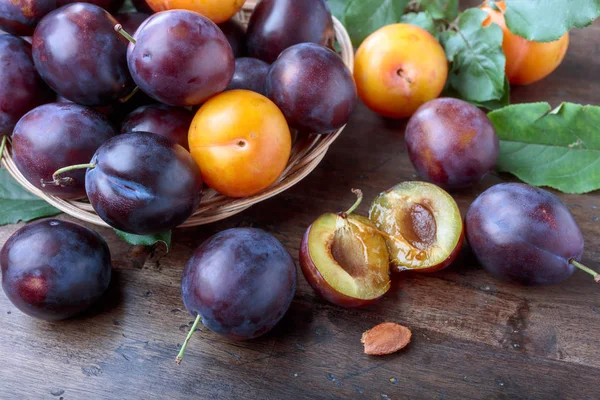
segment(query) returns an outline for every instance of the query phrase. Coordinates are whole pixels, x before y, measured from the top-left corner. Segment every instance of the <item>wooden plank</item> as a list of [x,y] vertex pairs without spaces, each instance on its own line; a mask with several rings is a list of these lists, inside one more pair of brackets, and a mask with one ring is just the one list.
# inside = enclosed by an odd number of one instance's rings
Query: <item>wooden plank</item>
[[[303,230],[321,213],[345,209],[353,200],[350,188],[360,187],[368,200],[395,184],[416,177],[404,149],[402,134],[405,123],[381,119],[360,105],[343,135],[335,142],[322,164],[298,186],[233,218],[208,226],[175,231],[172,252],[126,245],[108,229],[99,229],[111,248],[115,271],[110,291],[90,313],[58,324],[36,321],[21,314],[0,292],[0,399],[249,399],[599,399],[597,380],[600,375],[600,288],[581,272],[557,286],[528,288],[497,281],[480,268],[467,247],[452,268],[430,275],[399,273],[389,294],[377,304],[361,310],[341,309],[316,297],[300,273],[296,297],[285,319],[267,336],[248,342],[232,342],[205,329],[194,336],[182,365],[177,367],[173,360],[193,320],[183,307],[180,295],[181,271],[195,248],[213,233],[235,226],[253,226],[272,232],[296,258]],[[555,73],[542,82],[513,90],[513,102],[548,101],[555,106],[564,100],[599,104],[600,22],[591,27],[573,31],[567,59]],[[397,321],[413,329],[413,342],[400,353],[379,359],[362,355],[361,332],[382,321]],[[600,194],[560,195],[581,226],[586,242],[585,263],[600,266]],[[475,197],[489,186],[513,178],[491,174],[476,188],[454,193],[463,214]],[[0,227],[1,245],[20,225]],[[358,209],[365,214],[368,201]]]

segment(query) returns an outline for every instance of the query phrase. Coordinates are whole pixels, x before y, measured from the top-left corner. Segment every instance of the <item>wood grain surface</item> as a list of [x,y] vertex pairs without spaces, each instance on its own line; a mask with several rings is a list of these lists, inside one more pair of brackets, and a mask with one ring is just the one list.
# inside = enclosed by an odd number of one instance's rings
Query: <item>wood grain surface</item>
[[[295,300],[282,322],[267,336],[248,342],[233,342],[204,329],[194,335],[181,367],[173,361],[193,320],[183,307],[180,292],[181,270],[195,248],[213,233],[235,226],[255,226],[266,230],[280,239],[297,261],[301,237],[308,225],[322,213],[345,209],[355,200],[350,188],[361,188],[369,200],[396,183],[417,178],[403,146],[404,121],[383,120],[360,105],[348,126],[319,167],[301,183],[286,192],[224,222],[193,229],[176,230],[172,252],[159,248],[132,247],[122,242],[109,229],[99,229],[110,245],[115,270],[109,292],[90,313],[57,324],[38,321],[21,314],[0,292],[0,400],[25,399],[395,399],[600,399],[600,289],[587,274],[578,273],[562,284],[549,287],[521,287],[497,281],[480,268],[467,247],[452,268],[430,275],[396,274],[392,290],[379,303],[362,310],[342,309],[317,298],[299,272],[299,284]],[[600,22],[584,30],[573,30],[567,59],[555,73],[543,82],[513,90],[513,102],[548,101],[557,106],[561,101],[600,104]],[[600,268],[600,194],[583,195],[558,195],[570,207],[586,239],[585,263]],[[362,332],[383,321],[394,321],[412,328],[412,343],[399,353],[381,358],[365,356],[360,341]],[[471,190],[453,193],[464,214],[475,197],[489,186],[512,178],[493,174]],[[21,226],[0,227],[0,246]],[[368,203],[359,208],[365,214]]]

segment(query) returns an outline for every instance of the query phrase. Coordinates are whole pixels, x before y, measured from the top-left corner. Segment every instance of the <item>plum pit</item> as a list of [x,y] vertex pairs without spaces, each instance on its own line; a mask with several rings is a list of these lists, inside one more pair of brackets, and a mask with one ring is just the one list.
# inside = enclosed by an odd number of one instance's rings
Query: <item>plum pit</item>
[[368,261],[365,256],[366,249],[363,241],[358,237],[352,234],[352,229],[348,226],[335,230],[330,247],[331,256],[340,267],[345,270],[352,278],[363,277],[367,271]]
[[440,188],[430,183],[422,182],[404,182],[381,194],[375,199],[371,207],[369,217],[376,227],[385,234],[392,264],[400,271],[405,270],[434,271],[444,268],[450,264],[457,255],[461,247],[463,239],[463,227],[461,215],[457,205],[450,195]]
[[411,203],[402,214],[399,221],[400,228],[400,232],[405,239],[414,247],[423,250],[431,247],[436,242],[436,223],[433,214],[426,205],[418,203]]

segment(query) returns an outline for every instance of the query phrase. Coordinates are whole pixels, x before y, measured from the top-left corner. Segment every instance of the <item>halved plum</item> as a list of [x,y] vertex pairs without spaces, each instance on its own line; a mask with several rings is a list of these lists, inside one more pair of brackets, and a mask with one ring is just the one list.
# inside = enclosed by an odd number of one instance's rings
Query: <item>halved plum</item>
[[453,198],[445,191],[434,184],[423,182],[404,182],[380,194],[373,202],[368,217],[385,236],[390,255],[390,261],[397,271],[414,270],[421,272],[432,272],[440,270],[450,265],[460,252],[464,237],[463,223],[459,209]]
[[309,226],[303,238],[300,250],[300,263],[304,276],[316,292],[331,303],[346,307],[358,307],[373,303],[387,292],[390,288],[389,265],[389,255],[385,239],[378,231],[369,219],[352,213],[363,197],[360,193],[359,199],[351,209],[346,212],[336,214],[328,213],[321,216]]

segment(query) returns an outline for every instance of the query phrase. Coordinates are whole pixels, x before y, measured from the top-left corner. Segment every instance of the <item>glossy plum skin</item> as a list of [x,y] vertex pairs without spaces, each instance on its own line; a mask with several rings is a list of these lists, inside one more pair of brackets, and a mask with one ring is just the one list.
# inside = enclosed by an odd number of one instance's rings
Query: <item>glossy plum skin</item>
[[84,311],[101,297],[109,285],[111,277],[111,258],[109,249],[103,238],[95,232],[87,228],[67,221],[49,219],[25,225],[10,237],[0,252],[0,263],[2,274],[2,285],[5,293],[9,299],[19,310],[33,317],[49,321],[65,319]]
[[[122,26],[124,30],[128,33],[133,36],[139,27],[145,20],[152,15],[148,13],[138,12],[130,12],[126,13],[115,14],[115,18]],[[120,35],[124,41],[125,40],[129,44],[128,40]]]
[[314,43],[322,45],[330,43],[335,36],[331,12],[325,0],[263,0],[255,7],[249,23],[246,36],[249,56],[260,59],[268,63],[273,63],[284,50],[294,45],[302,43]]
[[13,158],[19,170],[27,179],[33,185],[45,192],[66,199],[71,199],[85,197],[85,170],[73,171],[69,175],[74,181],[70,185],[56,186],[51,184],[43,186],[40,180],[51,181],[54,172],[61,168],[72,165],[88,163],[98,148],[118,133],[104,115],[93,109],[71,103],[50,103],[36,108],[25,115],[19,122],[14,130],[12,144]]
[[135,33],[136,45],[130,44],[127,57],[129,68],[134,80],[141,90],[156,100],[169,105],[185,107],[199,104],[226,88],[233,75],[234,69],[234,56],[230,45],[221,30],[209,19],[194,12],[183,10],[172,10],[155,14],[144,22]]
[[267,95],[282,111],[291,126],[303,132],[314,133],[330,133],[344,126],[348,121],[357,104],[357,90],[351,73],[338,55],[322,46],[308,43],[293,46],[284,51],[271,67],[267,77]]
[[0,0],[0,29],[8,33],[19,36],[31,36],[40,20],[47,14],[56,8],[57,4],[56,0]]
[[468,242],[483,267],[498,278],[526,285],[553,284],[560,282],[570,277],[576,269],[569,261],[573,259],[579,260],[584,250],[584,242],[581,231],[567,207],[555,196],[550,192],[521,183],[503,183],[491,187],[479,196],[468,210],[466,217],[466,226]]
[[247,54],[247,50],[245,34],[246,32],[244,26],[236,20],[232,19],[218,25],[221,30],[227,39],[232,49],[235,58],[245,57]]
[[119,11],[119,9],[124,5],[125,0],[56,0],[57,7],[61,7],[73,3],[80,2],[92,4],[102,8],[109,12],[114,14]]
[[215,332],[237,340],[249,340],[265,334],[277,324],[287,311],[293,299],[297,283],[296,269],[293,259],[280,242],[271,235],[261,230],[252,228],[237,228],[224,231],[212,237],[199,247],[186,265],[183,273],[182,296],[186,308],[194,317],[201,314],[203,324]]
[[266,78],[270,68],[269,64],[257,59],[251,58],[239,58],[235,60],[235,71],[233,77],[226,90],[244,89],[256,92],[266,96]]
[[86,170],[86,191],[91,204],[98,215],[111,226],[125,232],[142,235],[161,233],[172,229],[184,222],[199,206],[203,187],[200,171],[190,154],[182,147],[167,138],[152,133],[136,132],[116,136],[99,148],[92,160],[95,168]]
[[499,151],[499,141],[494,127],[486,114],[475,106],[461,100],[449,98],[439,98],[426,103],[418,109],[408,122],[406,129],[405,140],[409,156],[418,173],[426,179],[446,189],[458,189],[471,186],[479,182],[483,176],[495,167]]
[[161,104],[155,104],[140,107],[129,114],[121,124],[121,133],[136,132],[151,132],[168,138],[188,150],[188,134],[191,123],[194,117],[194,113],[183,108],[174,107]]
[[54,11],[46,16],[37,27],[33,37],[33,58],[37,69],[44,80],[60,95],[78,104],[93,106],[109,105],[133,91],[134,85],[128,70],[126,59],[127,45],[113,29],[117,22],[106,10],[94,5],[85,3],[74,3]]
[[31,45],[20,38],[7,34],[1,34],[0,39],[0,82],[4,82],[0,95],[0,136],[11,134],[15,125],[23,115],[32,109],[51,100],[54,95],[41,78],[35,68],[31,55]]

